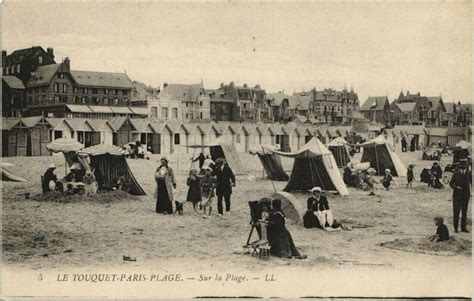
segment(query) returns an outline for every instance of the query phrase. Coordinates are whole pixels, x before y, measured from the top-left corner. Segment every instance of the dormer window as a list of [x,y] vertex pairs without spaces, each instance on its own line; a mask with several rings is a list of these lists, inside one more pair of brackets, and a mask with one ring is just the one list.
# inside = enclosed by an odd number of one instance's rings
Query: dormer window
[[41,64],[43,63],[43,58],[44,57],[40,56],[38,58],[38,63]]

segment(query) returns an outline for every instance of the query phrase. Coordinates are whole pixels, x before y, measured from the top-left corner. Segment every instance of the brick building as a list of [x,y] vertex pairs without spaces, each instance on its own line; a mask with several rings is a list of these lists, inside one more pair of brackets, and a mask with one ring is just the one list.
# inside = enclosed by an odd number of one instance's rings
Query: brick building
[[2,61],[3,75],[10,76],[14,76],[18,78],[25,84],[27,83],[31,76],[31,73],[37,69],[40,66],[55,64],[53,48],[49,48],[45,51],[42,47],[36,46],[24,49],[16,50],[7,56],[7,51],[3,50],[2,53]]
[[24,99],[25,87],[21,80],[14,76],[2,76],[2,117],[18,117],[22,115],[26,105]]
[[134,87],[128,76],[124,73],[85,71],[70,70],[70,60],[66,57],[62,63],[40,66],[34,71],[26,84],[26,97],[27,115],[32,116],[43,115],[53,117],[105,118],[118,116],[147,117],[147,109],[142,107],[132,107],[131,96]]

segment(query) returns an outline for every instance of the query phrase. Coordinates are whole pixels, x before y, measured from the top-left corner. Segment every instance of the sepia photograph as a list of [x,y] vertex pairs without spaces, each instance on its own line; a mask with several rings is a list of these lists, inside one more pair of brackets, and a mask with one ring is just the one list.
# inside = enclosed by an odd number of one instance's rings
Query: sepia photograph
[[468,1],[351,1],[279,2],[237,1],[60,1],[6,0],[1,4],[2,34],[2,139],[1,172],[2,235],[1,298],[121,299],[262,298],[472,298],[472,142],[473,48],[472,3]]

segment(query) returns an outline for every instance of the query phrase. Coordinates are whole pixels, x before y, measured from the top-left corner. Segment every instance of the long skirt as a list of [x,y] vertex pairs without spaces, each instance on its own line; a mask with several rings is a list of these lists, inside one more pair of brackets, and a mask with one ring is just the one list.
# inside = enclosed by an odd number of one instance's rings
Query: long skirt
[[165,180],[158,180],[157,185],[157,195],[156,212],[158,213],[162,213],[167,212],[165,213],[171,214],[173,213],[172,204],[166,187],[166,183]]
[[268,239],[271,247],[270,251],[273,256],[278,257],[286,258],[294,256],[301,256],[294,243],[290,233],[286,228],[281,231],[272,235],[268,233],[269,235]]

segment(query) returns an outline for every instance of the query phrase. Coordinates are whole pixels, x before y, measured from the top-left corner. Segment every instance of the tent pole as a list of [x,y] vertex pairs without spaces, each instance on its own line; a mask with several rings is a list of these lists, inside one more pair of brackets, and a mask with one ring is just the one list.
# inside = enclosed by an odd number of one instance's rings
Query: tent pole
[[[272,185],[274,189],[274,192],[277,192],[273,179],[270,178]],[[263,146],[262,145],[262,150],[264,155],[265,155],[265,151]]]

